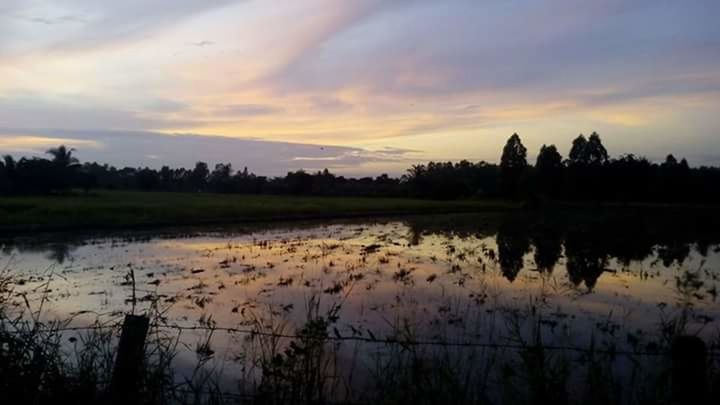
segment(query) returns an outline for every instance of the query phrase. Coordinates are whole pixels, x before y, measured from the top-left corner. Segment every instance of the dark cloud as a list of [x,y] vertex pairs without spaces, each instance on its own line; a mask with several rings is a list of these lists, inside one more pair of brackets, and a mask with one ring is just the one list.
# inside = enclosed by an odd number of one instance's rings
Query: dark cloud
[[185,107],[183,103],[163,99],[151,100],[139,105],[137,109],[123,109],[111,106],[104,106],[92,100],[88,100],[78,96],[64,98],[44,97],[38,94],[26,93],[16,93],[4,97],[0,95],[0,126],[19,128],[36,128],[40,126],[48,128],[63,128],[73,130],[92,128],[121,129],[133,130],[189,126],[202,124],[196,120],[189,118],[173,118],[166,115],[153,113],[175,112],[182,111]]
[[250,170],[263,175],[282,175],[289,171],[301,169],[312,170],[327,168],[346,174],[353,175],[363,172],[362,166],[370,163],[411,161],[409,155],[412,151],[391,148],[375,151],[358,148],[282,142],[187,134],[164,134],[140,131],[74,130],[44,129],[35,130],[12,128],[0,128],[0,137],[11,137],[21,143],[23,138],[33,139],[46,138],[46,143],[33,142],[23,149],[39,155],[57,142],[67,141],[68,146],[75,146],[78,150],[76,155],[84,161],[106,162],[118,166],[128,165],[133,167],[148,166],[158,168],[164,165],[179,167],[192,167],[198,160],[212,164],[229,161],[236,168],[246,167]]

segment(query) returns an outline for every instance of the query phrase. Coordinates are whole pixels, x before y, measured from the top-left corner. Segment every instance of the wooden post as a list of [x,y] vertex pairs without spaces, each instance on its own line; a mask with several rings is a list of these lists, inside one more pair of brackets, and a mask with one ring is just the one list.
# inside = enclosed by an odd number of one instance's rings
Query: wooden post
[[681,404],[705,404],[707,400],[707,350],[704,342],[699,338],[695,336],[679,336],[673,341],[672,348],[672,398],[674,403]]
[[110,390],[111,402],[115,404],[126,404],[137,399],[138,390],[139,374],[141,367],[144,354],[144,347],[147,334],[149,327],[149,318],[145,316],[133,315],[126,315],[123,325],[114,367]]

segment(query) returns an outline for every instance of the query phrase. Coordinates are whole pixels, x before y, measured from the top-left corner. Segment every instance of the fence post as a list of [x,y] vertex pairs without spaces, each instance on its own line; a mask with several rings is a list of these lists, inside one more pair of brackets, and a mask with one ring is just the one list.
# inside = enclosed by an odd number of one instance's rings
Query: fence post
[[126,404],[133,400],[137,399],[139,376],[144,353],[144,348],[146,337],[149,327],[149,317],[138,315],[126,315],[124,320],[113,372],[110,390],[111,402],[115,404]]
[[704,404],[707,399],[707,351],[706,346],[702,339],[695,336],[677,336],[673,342],[672,347],[672,398],[675,403],[682,404]]

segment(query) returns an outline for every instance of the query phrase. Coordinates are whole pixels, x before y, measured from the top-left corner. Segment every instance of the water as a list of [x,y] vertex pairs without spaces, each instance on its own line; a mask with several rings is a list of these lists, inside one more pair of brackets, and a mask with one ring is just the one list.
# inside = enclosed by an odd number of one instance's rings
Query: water
[[[720,240],[713,230],[703,232],[662,225],[661,231],[629,226],[625,218],[619,222],[574,226],[566,221],[486,215],[459,215],[416,218],[361,220],[342,222],[260,225],[251,228],[193,229],[156,234],[137,233],[105,237],[68,235],[5,240],[0,260],[19,280],[14,301],[21,309],[25,295],[34,311],[40,310],[42,320],[69,319],[72,326],[90,325],[97,320],[114,320],[127,311],[162,313],[164,324],[263,330],[293,334],[308,320],[308,304],[317,302],[320,315],[338,306],[330,336],[407,339],[437,342],[490,342],[522,344],[540,336],[545,344],[584,347],[591,344],[625,350],[646,350],[660,345],[670,320],[682,319],[685,331],[711,341],[719,336],[720,318],[717,290],[720,273]],[[229,372],[247,352],[246,341],[239,334],[212,334],[213,362]],[[181,339],[190,348],[207,337],[207,331],[188,331]],[[338,352],[342,362],[358,362],[347,350]],[[179,361],[191,363],[194,355],[190,349]],[[360,358],[369,359],[375,349],[365,349]]]

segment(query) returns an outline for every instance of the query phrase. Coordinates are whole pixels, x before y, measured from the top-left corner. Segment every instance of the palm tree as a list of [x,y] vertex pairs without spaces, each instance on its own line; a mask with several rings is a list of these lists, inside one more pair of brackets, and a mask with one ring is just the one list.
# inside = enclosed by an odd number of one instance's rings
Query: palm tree
[[16,162],[14,158],[10,155],[6,155],[3,157],[4,165],[4,166],[7,171],[11,171],[15,169],[16,165]]
[[65,169],[70,169],[79,166],[79,160],[72,155],[75,150],[74,148],[67,149],[65,145],[60,145],[59,147],[50,149],[45,153],[52,155],[52,162],[60,168]]
[[46,153],[52,156],[51,162],[55,168],[55,172],[53,175],[54,181],[53,181],[55,189],[66,189],[72,186],[75,179],[77,170],[80,166],[78,159],[73,156],[74,148],[68,148],[63,145],[58,146],[60,147],[48,149]]

